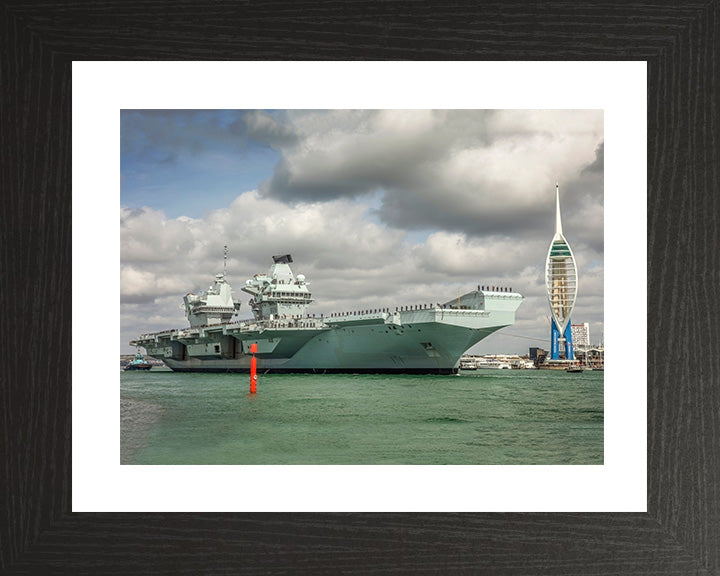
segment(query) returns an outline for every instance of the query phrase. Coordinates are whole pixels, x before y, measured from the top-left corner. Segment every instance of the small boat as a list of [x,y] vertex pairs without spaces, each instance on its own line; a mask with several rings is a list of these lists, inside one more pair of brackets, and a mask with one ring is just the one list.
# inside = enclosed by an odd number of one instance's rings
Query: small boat
[[565,369],[566,372],[571,373],[581,373],[585,370],[582,366],[576,365],[578,366],[570,366],[566,368]]
[[153,365],[146,361],[141,353],[137,353],[134,359],[124,367],[124,371],[130,371],[141,370],[146,371],[151,369]]
[[477,369],[510,369],[512,368],[510,364],[506,362],[502,362],[495,358],[484,358],[480,357],[477,362]]
[[477,364],[474,360],[466,359],[461,359],[459,366],[460,371],[461,370],[477,370]]

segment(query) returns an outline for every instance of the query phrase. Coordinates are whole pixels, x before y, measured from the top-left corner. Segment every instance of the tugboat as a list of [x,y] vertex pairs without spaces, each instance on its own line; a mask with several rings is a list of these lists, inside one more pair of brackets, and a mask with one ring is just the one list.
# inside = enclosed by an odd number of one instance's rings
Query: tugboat
[[152,364],[148,363],[144,358],[142,354],[138,352],[135,356],[133,360],[125,366],[124,371],[132,371],[139,370],[146,371],[152,369]]

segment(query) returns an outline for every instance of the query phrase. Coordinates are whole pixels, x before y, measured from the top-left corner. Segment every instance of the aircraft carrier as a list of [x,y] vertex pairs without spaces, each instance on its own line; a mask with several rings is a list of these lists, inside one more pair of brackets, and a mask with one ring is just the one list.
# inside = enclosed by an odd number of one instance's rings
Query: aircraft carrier
[[130,342],[131,346],[144,348],[149,356],[162,360],[172,370],[180,372],[250,372],[250,346],[255,343],[258,373],[416,373],[457,374],[461,357],[470,347],[499,329],[514,323],[516,311],[524,297],[506,288],[482,287],[443,303],[370,309],[316,316],[306,311],[313,300],[305,277],[301,274],[295,276],[291,269],[292,257],[288,254],[274,257],[269,272],[247,280],[242,290],[251,296],[249,304],[253,315],[252,319],[234,320],[242,304],[235,297],[224,272],[216,275],[214,285],[204,292],[184,296],[184,307],[190,326],[143,335]]

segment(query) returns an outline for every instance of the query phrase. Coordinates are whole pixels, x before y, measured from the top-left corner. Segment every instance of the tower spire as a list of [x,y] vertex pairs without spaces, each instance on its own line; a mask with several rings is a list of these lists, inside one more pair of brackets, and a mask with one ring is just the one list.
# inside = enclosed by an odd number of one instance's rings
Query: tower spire
[[559,359],[560,344],[564,343],[565,358],[571,361],[574,357],[572,346],[572,334],[570,318],[576,301],[578,280],[577,268],[572,251],[567,241],[563,236],[559,200],[559,185],[556,181],[556,230],[548,252],[546,263],[546,285],[547,295],[553,319],[551,326],[551,359],[555,360]]
[[225,245],[224,248],[224,265],[223,276],[226,276],[227,261],[228,251],[227,245]]
[[559,185],[556,181],[556,230],[555,234],[561,236],[562,234],[562,228],[560,208],[559,197]]

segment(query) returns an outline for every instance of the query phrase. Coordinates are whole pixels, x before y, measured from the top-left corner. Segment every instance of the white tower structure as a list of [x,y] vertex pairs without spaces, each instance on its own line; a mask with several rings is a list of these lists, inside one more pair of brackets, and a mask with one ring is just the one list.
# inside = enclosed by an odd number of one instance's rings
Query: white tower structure
[[577,298],[578,276],[574,256],[568,243],[563,235],[559,199],[559,186],[556,182],[556,224],[555,233],[548,252],[545,277],[547,296],[552,316],[551,331],[551,359],[559,359],[559,344],[564,343],[566,359],[573,359],[570,319]]

